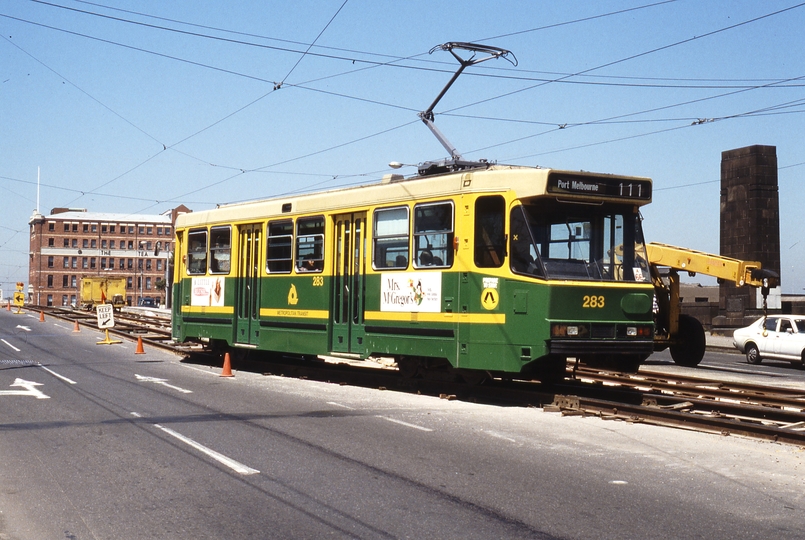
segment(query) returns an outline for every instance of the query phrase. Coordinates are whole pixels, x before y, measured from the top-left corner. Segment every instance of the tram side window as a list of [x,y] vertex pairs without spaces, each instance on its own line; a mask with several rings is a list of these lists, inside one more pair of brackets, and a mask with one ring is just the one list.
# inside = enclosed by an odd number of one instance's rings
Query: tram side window
[[515,206],[511,211],[510,216],[510,264],[513,271],[518,273],[544,277],[544,273],[539,253],[531,233],[526,215],[522,206]]
[[296,268],[297,272],[320,272],[323,270],[324,218],[320,216],[313,218],[301,218],[297,220],[296,253]]
[[292,266],[293,222],[290,219],[286,221],[272,222],[268,223],[267,254],[267,259],[266,268],[269,273],[290,273]]
[[215,273],[226,274],[230,272],[231,264],[231,228],[228,226],[224,227],[213,227],[210,232],[210,269],[211,273]]
[[207,232],[205,228],[200,230],[191,230],[188,235],[187,269],[187,273],[192,275],[205,274],[207,269]]
[[453,258],[453,205],[449,202],[432,204],[423,204],[415,206],[414,227],[415,267],[419,268],[431,266],[446,267],[452,266]]
[[404,269],[408,267],[409,257],[409,208],[405,206],[392,208],[379,209],[374,212],[373,241],[373,265],[375,269]]
[[475,206],[474,251],[474,259],[476,266],[484,268],[498,268],[503,265],[506,253],[505,214],[505,199],[500,196],[488,196],[477,198]]

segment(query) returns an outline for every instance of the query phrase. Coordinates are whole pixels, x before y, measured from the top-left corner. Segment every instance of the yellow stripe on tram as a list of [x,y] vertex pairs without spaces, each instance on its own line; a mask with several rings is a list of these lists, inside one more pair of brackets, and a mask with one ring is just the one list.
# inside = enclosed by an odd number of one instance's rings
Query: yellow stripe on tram
[[505,324],[506,318],[505,313],[492,313],[488,314],[480,313],[468,313],[464,314],[452,313],[408,312],[391,312],[367,311],[364,316],[366,321],[406,322],[449,323],[498,324]]

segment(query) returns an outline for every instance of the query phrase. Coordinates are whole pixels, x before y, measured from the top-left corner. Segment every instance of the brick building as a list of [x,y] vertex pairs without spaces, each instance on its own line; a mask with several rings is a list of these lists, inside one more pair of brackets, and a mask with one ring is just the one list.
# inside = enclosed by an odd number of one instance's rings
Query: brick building
[[190,210],[181,206],[163,214],[155,215],[121,214],[89,212],[85,209],[54,208],[48,217],[35,212],[29,220],[30,234],[28,303],[42,306],[67,306],[80,304],[81,277],[105,274],[127,277],[126,301],[129,306],[152,302],[156,305],[166,303],[166,292],[169,288],[157,288],[164,281],[169,285],[168,262],[173,246],[173,224],[177,215]]

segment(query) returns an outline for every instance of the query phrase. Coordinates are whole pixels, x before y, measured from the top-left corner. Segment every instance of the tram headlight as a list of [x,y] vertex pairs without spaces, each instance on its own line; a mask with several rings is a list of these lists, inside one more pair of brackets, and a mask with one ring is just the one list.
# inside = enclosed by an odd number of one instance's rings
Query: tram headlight
[[638,335],[638,331],[637,327],[630,326],[626,328],[626,333],[628,337],[635,337]]
[[557,323],[553,323],[551,326],[551,337],[588,337],[589,332],[586,326],[579,324]]

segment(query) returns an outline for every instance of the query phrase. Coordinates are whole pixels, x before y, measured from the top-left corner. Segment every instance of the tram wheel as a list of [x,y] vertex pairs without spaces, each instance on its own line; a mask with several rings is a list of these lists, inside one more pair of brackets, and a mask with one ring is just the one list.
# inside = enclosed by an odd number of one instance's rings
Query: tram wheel
[[412,379],[421,376],[421,363],[417,358],[407,357],[401,357],[397,359],[398,371],[403,378]]
[[706,345],[706,341],[703,327],[699,321],[693,317],[686,315],[680,315],[676,342],[670,346],[670,352],[673,359],[676,364],[687,367],[695,367],[700,363],[704,355]]
[[454,370],[459,379],[463,381],[466,384],[472,386],[477,386],[482,384],[491,378],[487,371],[458,368]]

